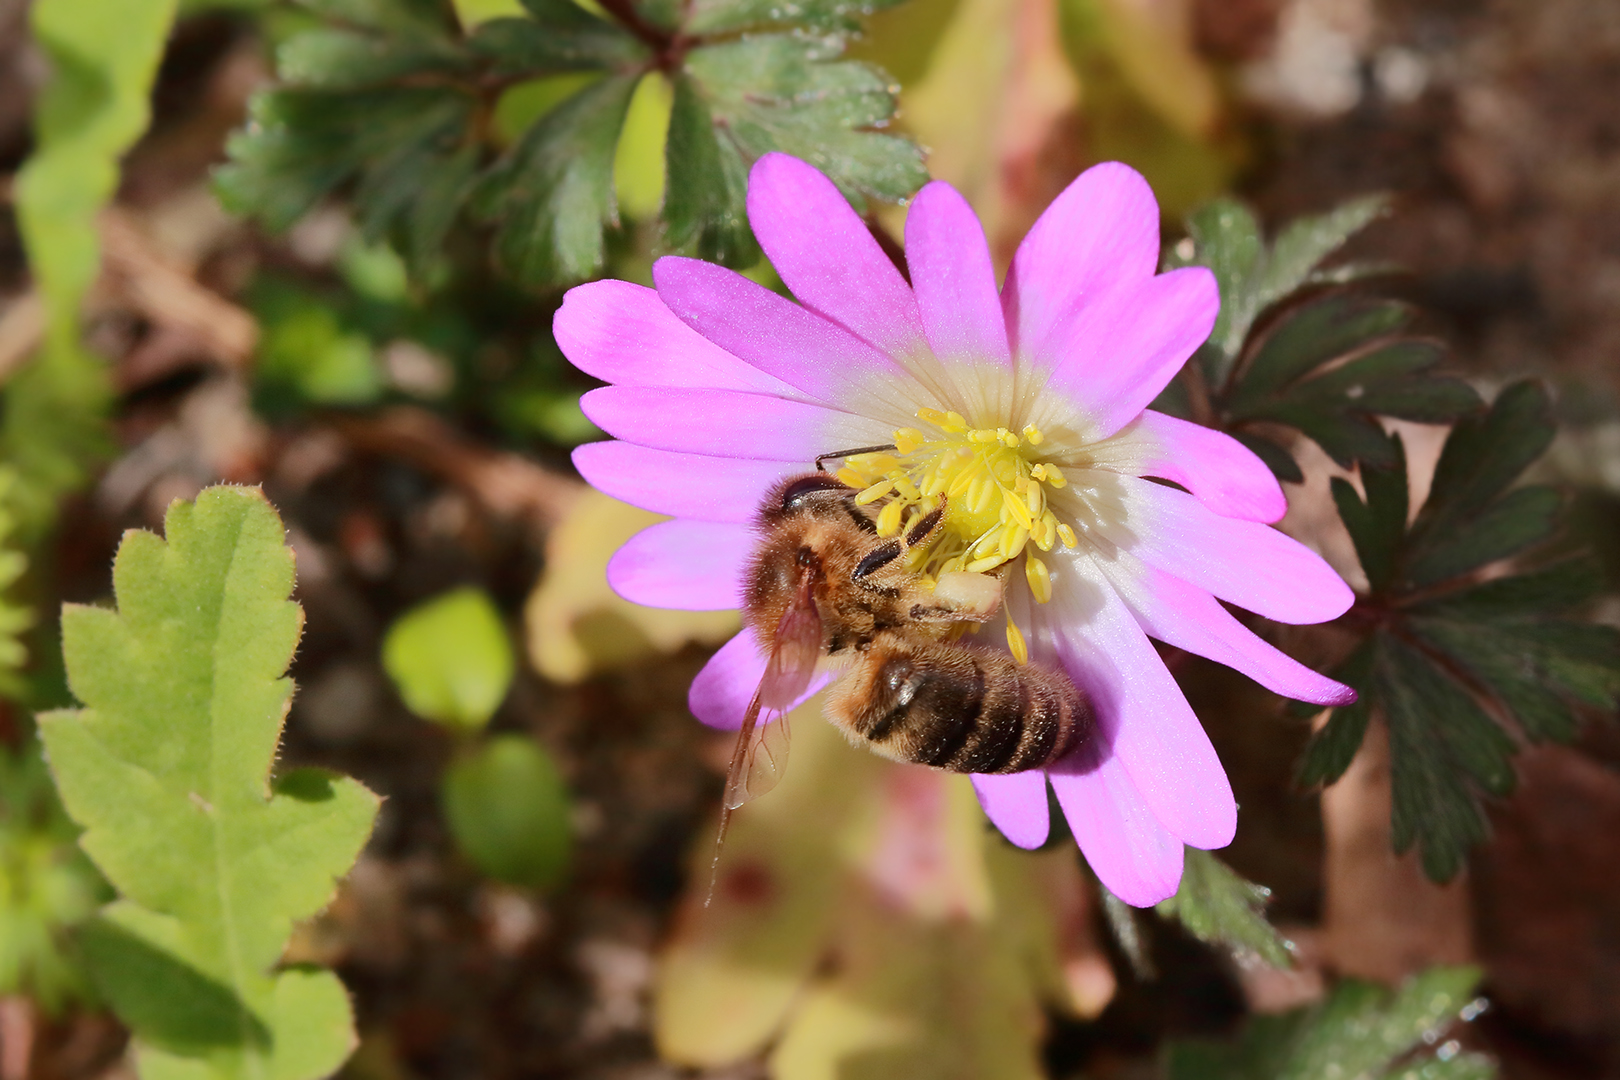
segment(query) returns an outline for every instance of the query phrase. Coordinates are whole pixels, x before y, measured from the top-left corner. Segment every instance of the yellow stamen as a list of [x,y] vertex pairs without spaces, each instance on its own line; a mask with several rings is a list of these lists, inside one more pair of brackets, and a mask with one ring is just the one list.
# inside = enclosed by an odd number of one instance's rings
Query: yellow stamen
[[1025,501],[1020,499],[1014,492],[1004,490],[1002,494],[1005,512],[1013,517],[1018,524],[1027,531],[1034,527],[1034,519]]
[[1030,537],[1029,529],[1021,527],[1004,529],[1000,541],[999,546],[1004,558],[1009,561],[1021,554]]
[[1059,523],[1056,530],[1066,547],[1073,548],[1078,548],[1078,538],[1073,528],[1066,523]]
[[1025,425],[1019,433],[1002,426],[971,428],[959,412],[922,407],[916,414],[921,424],[895,430],[894,449],[850,456],[837,474],[839,479],[857,491],[856,503],[875,508],[877,532],[886,537],[899,535],[943,504],[944,516],[926,538],[914,537],[901,566],[929,581],[950,570],[989,573],[1021,557],[1026,560],[1025,573],[1038,600],[1045,603],[1051,596],[1050,576],[1035,551],[1052,551],[1061,536],[1070,547],[1079,543],[1072,526],[1060,523],[1051,505],[1051,492],[1068,484],[1060,468],[1047,461],[1036,460],[1035,448],[1048,440],[1035,425]]
[[1006,625],[1006,638],[1010,650],[1019,664],[1028,664],[1028,651],[1024,637],[1014,622],[1009,618]]
[[891,536],[896,535],[900,532],[901,519],[905,504],[899,500],[893,500],[885,505],[879,513],[876,523],[877,530],[880,536]]
[[1025,574],[1031,593],[1038,602],[1043,604],[1049,602],[1052,596],[1051,574],[1045,564],[1039,559],[1032,555],[1026,558]]
[[864,489],[856,496],[855,501],[857,505],[867,505],[889,494],[895,486],[892,480],[885,480]]

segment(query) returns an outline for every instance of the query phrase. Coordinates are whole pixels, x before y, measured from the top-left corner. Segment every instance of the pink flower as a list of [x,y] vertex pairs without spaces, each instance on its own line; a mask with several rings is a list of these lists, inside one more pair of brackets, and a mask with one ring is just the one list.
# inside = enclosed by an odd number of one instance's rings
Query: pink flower
[[[1150,637],[1229,665],[1280,694],[1325,705],[1353,701],[1353,691],[1302,666],[1245,629],[1218,600],[1285,623],[1332,620],[1352,604],[1352,591],[1315,553],[1270,527],[1287,509],[1281,487],[1261,461],[1229,436],[1146,409],[1211,330],[1220,301],[1212,274],[1198,267],[1157,275],[1159,210],[1143,177],[1118,162],[1090,168],[1056,199],[1022,242],[999,295],[984,233],[963,197],[940,181],[917,195],[905,227],[909,286],[829,179],[796,158],[770,153],[751,170],[747,207],[754,232],[798,304],[721,267],[673,256],[655,264],[656,291],[613,280],[572,289],[554,322],[557,343],[577,367],[612,384],[584,395],[585,413],[616,439],[578,448],[575,465],[600,491],[676,518],[642,531],[615,554],[608,576],[620,595],[646,605],[701,610],[737,607],[740,573],[757,539],[751,522],[764,492],[780,478],[806,471],[817,456],[846,448],[895,443],[894,452],[850,458],[839,476],[870,491],[894,520],[947,489],[947,530],[920,572],[1017,564],[1005,573],[1008,648],[1062,668],[1094,700],[1098,730],[1076,753],[1044,770],[972,778],[987,815],[1015,845],[1037,847],[1049,834],[1047,779],[1092,869],[1116,896],[1143,907],[1175,893],[1186,844],[1212,850],[1233,840],[1237,805],[1210,741],[1152,644]],[[692,685],[690,707],[707,724],[734,729],[765,668],[760,645],[745,631],[719,650]]]

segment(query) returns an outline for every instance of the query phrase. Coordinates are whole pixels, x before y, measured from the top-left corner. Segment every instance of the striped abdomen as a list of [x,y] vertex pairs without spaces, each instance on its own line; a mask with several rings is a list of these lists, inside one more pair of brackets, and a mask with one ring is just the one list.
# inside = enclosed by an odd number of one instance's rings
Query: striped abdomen
[[1040,665],[1020,665],[1007,653],[958,645],[875,643],[852,672],[835,687],[826,714],[850,735],[884,756],[960,772],[1009,773],[1039,767],[1061,757],[1088,735],[1093,723],[1089,700],[1062,673]]

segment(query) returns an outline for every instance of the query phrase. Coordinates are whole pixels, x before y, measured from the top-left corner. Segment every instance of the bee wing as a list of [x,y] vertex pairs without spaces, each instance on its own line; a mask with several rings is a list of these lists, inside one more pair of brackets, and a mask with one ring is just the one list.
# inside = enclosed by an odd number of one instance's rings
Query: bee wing
[[780,619],[765,672],[745,714],[729,764],[705,907],[711,902],[718,877],[719,861],[732,811],[775,787],[785,769],[790,741],[788,711],[808,687],[821,653],[822,625],[812,594],[813,576],[807,572],[801,575],[797,596]]
[[813,596],[813,576],[806,571],[801,577],[796,598],[784,611],[773,638],[772,649],[758,693],[763,707],[774,711],[785,712],[800,698],[808,687],[822,651],[822,623]]
[[763,709],[760,692],[756,692],[741,727],[728,771],[723,804],[728,812],[764,794],[776,785],[785,770],[790,740],[787,712]]
[[718,878],[720,858],[733,810],[770,790],[779,780],[785,768],[789,743],[788,715],[785,710],[776,715],[777,710],[765,711],[762,706],[763,683],[752,699],[744,718],[728,770],[719,823],[711,865],[710,883],[704,905],[708,907],[712,901]]

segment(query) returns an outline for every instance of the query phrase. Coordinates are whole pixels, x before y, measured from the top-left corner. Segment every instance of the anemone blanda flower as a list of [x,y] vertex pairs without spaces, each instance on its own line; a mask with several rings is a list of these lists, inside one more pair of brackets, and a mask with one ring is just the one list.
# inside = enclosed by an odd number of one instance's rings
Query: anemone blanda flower
[[[1279,484],[1257,457],[1228,436],[1146,408],[1210,332],[1220,303],[1213,275],[1199,267],[1157,275],[1159,211],[1144,179],[1118,162],[1090,168],[1051,204],[1021,243],[999,295],[984,232],[963,197],[940,181],[917,195],[904,228],[909,285],[827,177],[797,159],[771,153],[752,168],[746,205],[753,231],[798,304],[723,268],[688,258],[663,258],[654,267],[655,290],[611,280],[572,289],[555,319],[556,340],[574,365],[611,384],[583,396],[585,414],[616,439],[578,448],[574,463],[598,490],[674,518],[637,534],[611,560],[609,581],[622,596],[647,605],[698,610],[738,607],[741,572],[757,539],[751,524],[766,489],[832,451],[887,443],[894,450],[850,457],[838,475],[882,507],[879,527],[890,532],[939,492],[947,493],[946,529],[917,571],[1005,569],[1008,649],[1060,667],[1093,699],[1098,729],[1075,753],[1041,771],[972,777],[986,814],[1014,844],[1036,847],[1048,836],[1048,780],[1083,852],[1105,886],[1127,902],[1147,906],[1176,892],[1186,844],[1210,850],[1231,842],[1237,808],[1219,757],[1148,637],[1227,664],[1282,695],[1328,705],[1353,700],[1353,692],[1290,659],[1242,626],[1218,599],[1288,624],[1327,621],[1349,607],[1353,593],[1315,553],[1270,527],[1287,509]],[[718,651],[691,686],[692,712],[714,727],[736,728],[766,665],[761,647],[746,629]]]

